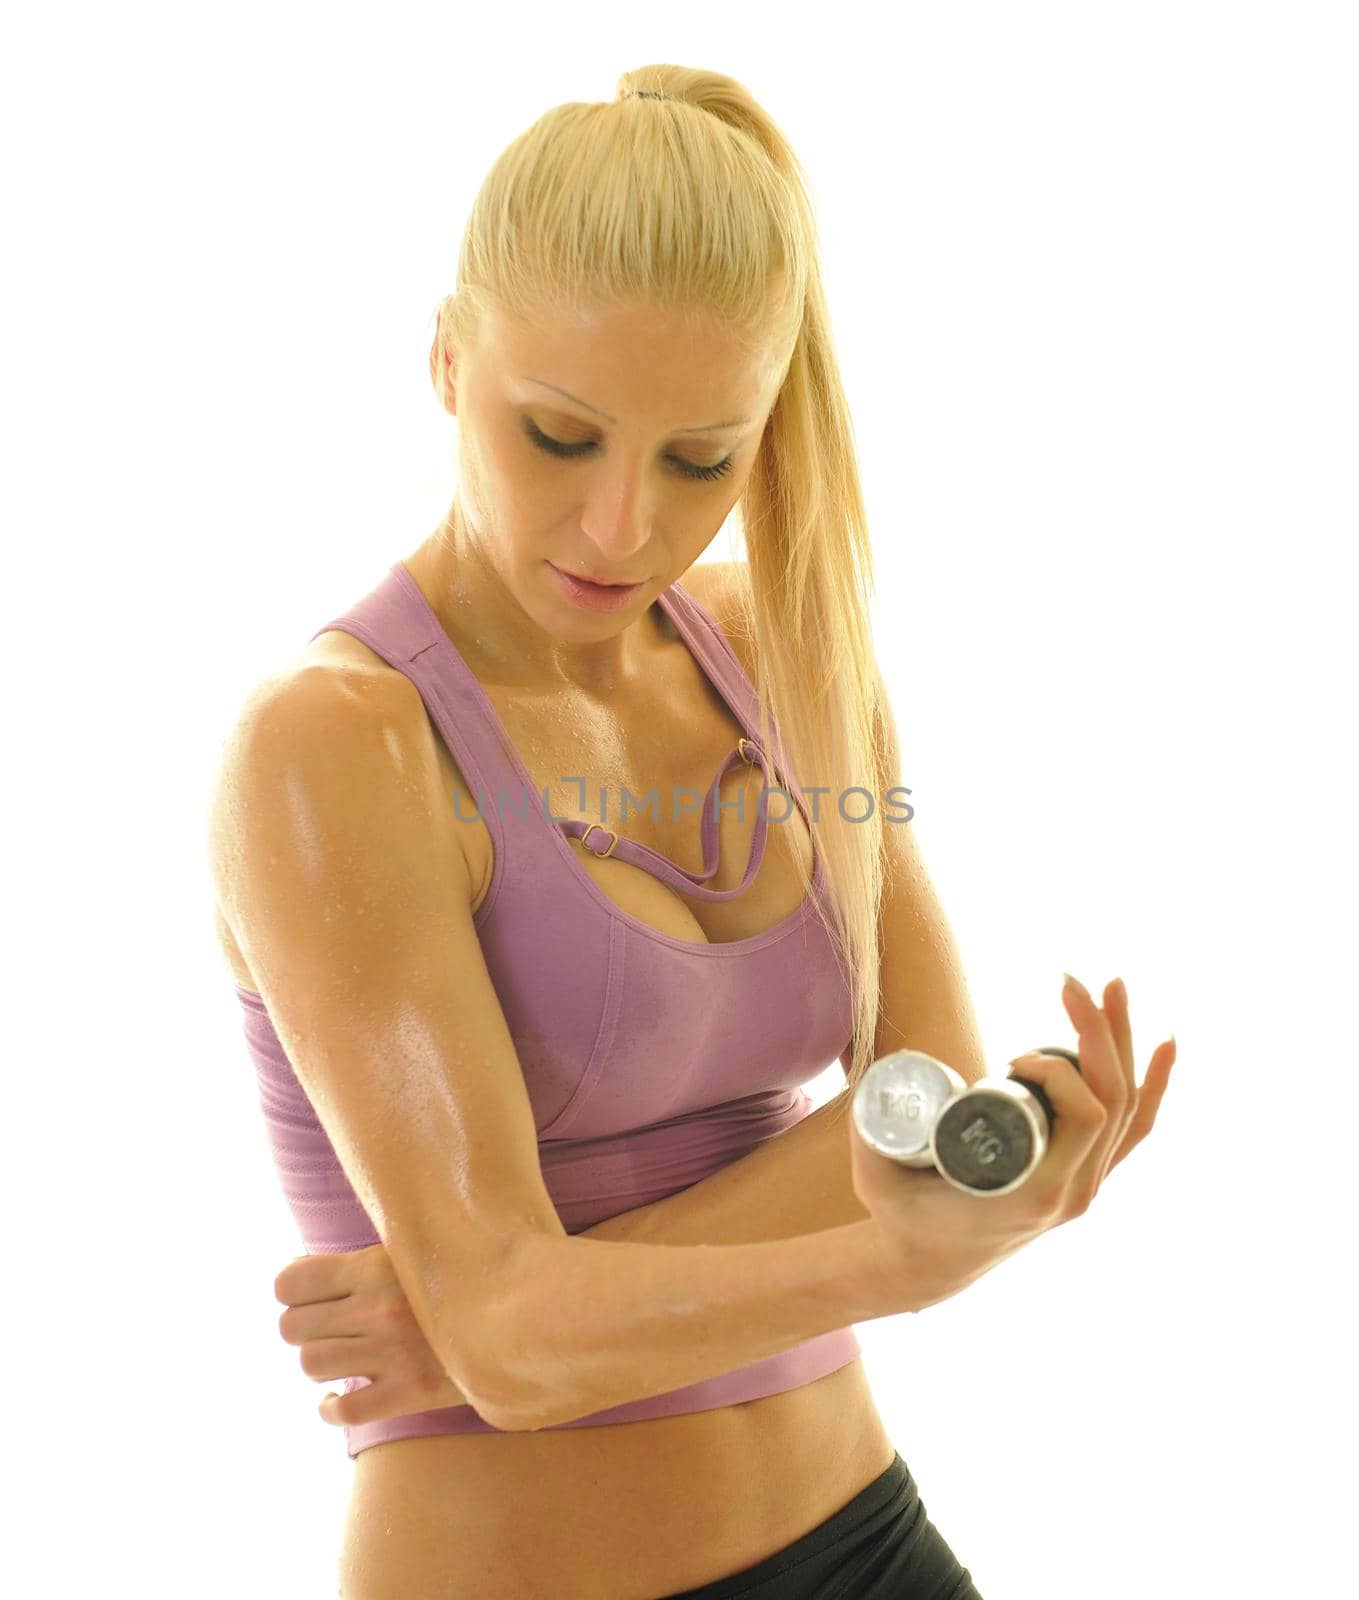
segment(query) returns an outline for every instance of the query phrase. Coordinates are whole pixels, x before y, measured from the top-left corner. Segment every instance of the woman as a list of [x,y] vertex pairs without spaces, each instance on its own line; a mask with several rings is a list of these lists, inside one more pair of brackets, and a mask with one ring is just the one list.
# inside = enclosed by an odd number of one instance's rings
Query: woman
[[[845,1122],[846,1094],[814,1114],[800,1087],[839,1055],[850,1085],[887,1049],[919,1047],[975,1080],[986,1069],[955,950],[907,828],[887,814],[899,756],[867,625],[870,560],[846,406],[832,356],[810,212],[792,155],[773,125],[733,79],[664,65],[632,76],[614,104],[558,106],[511,145],[488,175],[465,232],[457,294],[441,304],[430,373],[460,433],[460,489],[440,528],[248,700],[227,748],[212,819],[219,933],[235,977],[284,1184],[311,1253],[280,1273],[281,1329],[317,1381],[347,1380],[325,1416],[344,1426],[356,1469],[341,1565],[344,1598],[972,1595],[976,1587],[933,1525],[874,1408],[852,1323],[934,1304],[1090,1201],[1101,1177],[1150,1129],[1171,1059],[1163,1046],[1138,1092],[1122,990],[1064,990],[1082,1064],[1024,1060],[1059,1112],[1045,1166],[1014,1196],[979,1202],[869,1152]],[[749,565],[694,565],[739,502]],[[845,805],[808,805],[800,774],[813,772]]]

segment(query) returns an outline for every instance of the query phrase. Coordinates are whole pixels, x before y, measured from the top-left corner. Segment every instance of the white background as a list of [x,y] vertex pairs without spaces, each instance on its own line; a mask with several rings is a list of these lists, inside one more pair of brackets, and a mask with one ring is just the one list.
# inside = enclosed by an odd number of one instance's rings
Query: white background
[[451,288],[465,213],[494,156],[553,103],[612,99],[620,72],[665,60],[730,72],[770,108],[808,168],[879,573],[875,631],[896,706],[922,847],[963,951],[993,1072],[1023,1048],[1068,1038],[1060,975],[1128,982],[1139,1066],[1171,1031],[1180,1051],[1159,1127],[1079,1220],[1044,1237],[947,1304],[859,1327],[881,1413],[937,1524],[990,1600],[1328,1592],[1347,1574],[1354,1382],[1348,1351],[1354,1142],[1351,556],[1356,542],[1356,59],[1349,7],[1305,3],[739,7],[696,3],[654,14],[642,7],[47,6],[7,21],[2,49],[5,626],[8,659],[7,1437],[19,1491],[1,1561],[14,1594],[329,1598],[352,1464],[276,1325],[273,1275],[303,1248],[272,1169],[230,976],[213,942],[204,821],[220,746],[246,693],[432,530],[453,492],[455,431],[427,382],[431,310]]

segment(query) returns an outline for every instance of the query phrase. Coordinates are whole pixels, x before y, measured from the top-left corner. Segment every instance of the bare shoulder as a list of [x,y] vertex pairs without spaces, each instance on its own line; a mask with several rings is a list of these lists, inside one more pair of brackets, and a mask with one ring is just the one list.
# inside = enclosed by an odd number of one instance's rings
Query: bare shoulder
[[[435,821],[444,815],[440,750],[416,685],[354,639],[355,649],[321,649],[317,640],[312,649],[265,677],[248,692],[226,737],[211,796],[208,839],[216,890],[215,922],[219,941],[238,981],[251,988],[240,947],[242,883],[239,832],[245,817],[266,810],[284,772],[292,804],[303,809],[329,803],[331,797],[371,795],[387,786],[421,814]],[[459,829],[445,830],[458,849],[463,874],[471,869]],[[434,843],[441,848],[448,843],[442,830]]]
[[[370,764],[373,748],[382,748],[408,764],[419,749],[421,730],[414,713],[421,703],[413,684],[394,671],[376,672],[357,660],[343,661],[308,652],[267,675],[248,691],[226,736],[213,787],[210,836],[218,862],[230,861],[229,838],[257,797],[262,783],[273,783],[285,767],[291,781],[304,774],[308,785],[321,784],[326,791],[347,786]],[[219,880],[219,901],[227,886]]]
[[749,575],[745,561],[695,563],[684,576],[680,585],[710,613],[750,677],[754,678],[754,662],[752,642],[748,630]]
[[391,735],[418,740],[429,733],[420,695],[414,683],[361,641],[337,630],[321,634],[297,657],[263,679],[246,695],[227,748],[272,727],[283,731],[290,742],[322,730],[338,764],[354,755],[356,743],[377,722]]

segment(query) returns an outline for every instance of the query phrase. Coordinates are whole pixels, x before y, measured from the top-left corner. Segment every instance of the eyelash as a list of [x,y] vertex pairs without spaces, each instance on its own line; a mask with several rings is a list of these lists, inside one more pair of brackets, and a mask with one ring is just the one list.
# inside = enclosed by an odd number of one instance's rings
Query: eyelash
[[[558,457],[569,459],[578,458],[596,447],[593,441],[576,445],[567,445],[544,434],[528,419],[524,419],[525,430],[529,438],[542,449]],[[669,458],[682,475],[696,480],[711,481],[729,472],[732,467],[734,455],[730,455],[722,461],[711,466],[697,466],[674,457]]]

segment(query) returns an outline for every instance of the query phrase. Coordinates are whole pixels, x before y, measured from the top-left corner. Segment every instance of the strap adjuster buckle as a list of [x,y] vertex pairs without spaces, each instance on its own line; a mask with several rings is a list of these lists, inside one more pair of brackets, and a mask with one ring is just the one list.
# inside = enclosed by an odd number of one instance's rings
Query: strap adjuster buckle
[[611,834],[611,841],[609,846],[605,851],[599,852],[590,849],[590,853],[601,859],[609,857],[612,853],[618,841],[619,835],[615,832],[604,827],[600,824],[592,822],[581,837],[582,846],[588,848],[586,844],[591,832],[596,828],[600,828],[603,832]]

